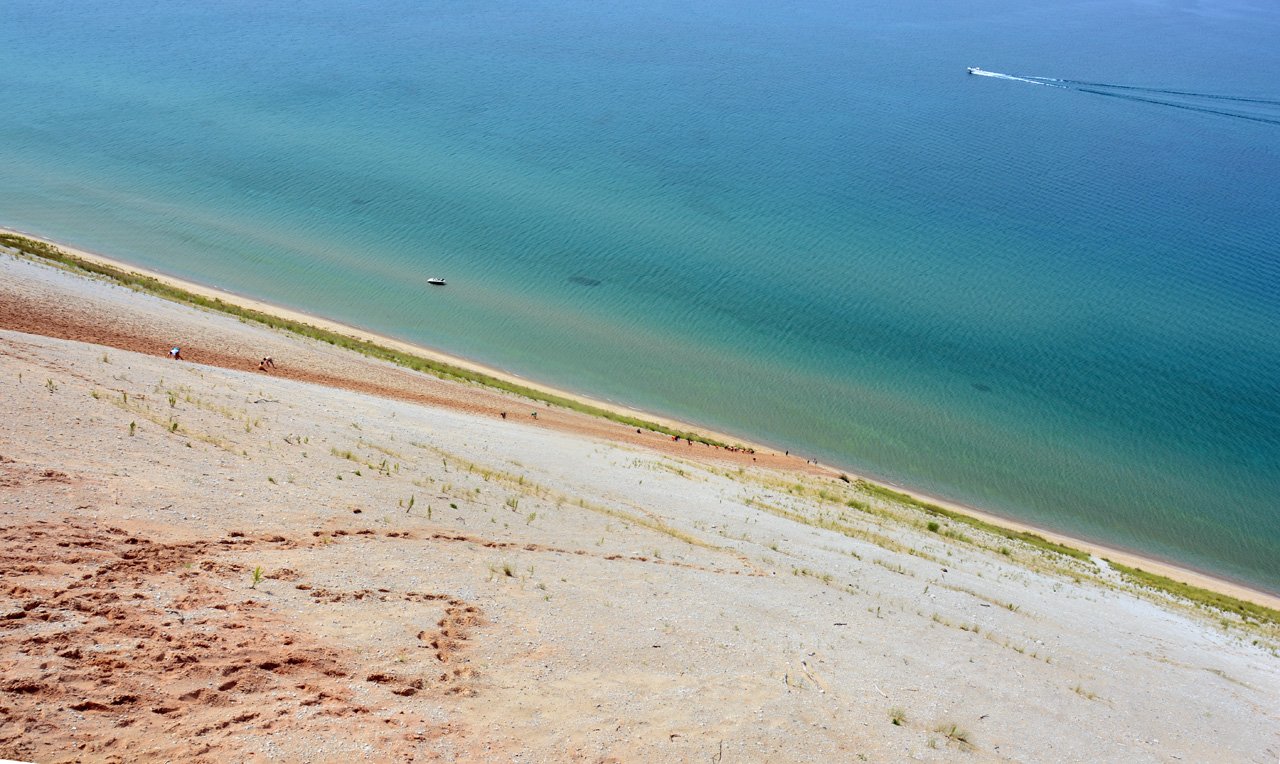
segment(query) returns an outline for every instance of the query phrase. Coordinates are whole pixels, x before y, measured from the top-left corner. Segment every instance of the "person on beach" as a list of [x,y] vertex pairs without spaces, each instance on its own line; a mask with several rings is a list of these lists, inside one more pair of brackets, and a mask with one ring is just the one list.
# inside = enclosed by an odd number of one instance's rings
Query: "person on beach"
[[501,411],[501,418],[505,420],[507,417],[507,412],[503,411],[502,413]]
[[267,370],[265,364],[265,358],[264,360],[260,362],[258,366],[258,370],[261,371],[265,372]]
[[536,411],[534,412],[532,412],[532,418],[534,418],[536,420],[538,416]]
[[180,348],[175,346],[170,350],[168,354],[172,359],[177,360],[182,360],[180,352]]
[[265,357],[263,362],[265,366],[272,368],[276,368],[272,357],[270,356]]

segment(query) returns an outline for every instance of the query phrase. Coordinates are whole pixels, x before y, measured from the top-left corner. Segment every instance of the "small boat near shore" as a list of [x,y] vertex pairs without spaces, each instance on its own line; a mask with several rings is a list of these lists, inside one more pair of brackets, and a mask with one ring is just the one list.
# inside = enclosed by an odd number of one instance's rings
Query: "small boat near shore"
[[447,284],[444,278],[433,277],[426,280],[428,284],[438,286],[443,286]]

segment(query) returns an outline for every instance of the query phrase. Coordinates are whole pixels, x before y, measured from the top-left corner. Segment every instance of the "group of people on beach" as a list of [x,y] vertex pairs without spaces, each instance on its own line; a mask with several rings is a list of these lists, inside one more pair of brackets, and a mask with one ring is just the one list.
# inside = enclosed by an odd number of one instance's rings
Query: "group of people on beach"
[[[265,372],[276,367],[272,356],[266,356],[261,359],[256,370]],[[180,347],[174,346],[167,354],[172,360],[184,360],[182,357]]]
[[[704,446],[716,448],[718,450],[723,449],[734,453],[755,454],[755,450],[751,448],[732,446],[721,446],[703,441]],[[676,434],[671,436],[672,442],[679,442],[682,438]],[[685,437],[687,445],[692,446],[694,440]],[[637,429],[637,434],[641,431]]]

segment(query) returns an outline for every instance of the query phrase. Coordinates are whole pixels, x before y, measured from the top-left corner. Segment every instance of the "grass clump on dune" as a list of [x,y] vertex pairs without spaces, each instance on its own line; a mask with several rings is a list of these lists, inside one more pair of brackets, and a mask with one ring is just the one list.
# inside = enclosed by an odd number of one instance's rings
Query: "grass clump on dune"
[[956,522],[965,524],[977,529],[1013,540],[1017,540],[1042,549],[1086,561],[1090,559],[1090,555],[1084,551],[1050,541],[1034,533],[1008,529],[925,502],[907,494],[898,492],[860,479],[856,484],[860,489],[869,494],[892,502],[917,508],[931,515],[943,517]]

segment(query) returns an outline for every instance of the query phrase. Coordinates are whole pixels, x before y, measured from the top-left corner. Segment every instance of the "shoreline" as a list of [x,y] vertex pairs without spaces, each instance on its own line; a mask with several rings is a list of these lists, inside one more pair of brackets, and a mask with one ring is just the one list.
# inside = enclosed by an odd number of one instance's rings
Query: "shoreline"
[[[7,226],[0,226],[0,231],[45,244],[86,263],[148,278],[168,287],[226,305],[290,321],[493,378],[500,381],[626,417],[635,417],[678,431],[751,448],[763,454],[782,456],[781,450],[694,424],[656,415],[532,381],[492,367],[409,342],[302,311],[195,282]],[[1016,533],[1033,534],[1053,543],[1212,592],[1280,611],[1280,593],[1273,594],[1249,584],[1142,553],[1081,539],[974,507],[818,462],[811,464],[795,456],[797,463],[793,471],[798,471],[800,461],[834,479],[844,475],[975,520]]]
[[165,273],[110,256],[64,243],[46,236],[0,225],[0,232],[23,237],[54,247],[71,256],[99,266],[136,274],[159,282],[173,288],[228,305],[303,324],[450,366],[491,377],[501,381],[626,416],[642,417],[650,422],[677,430],[683,430],[764,452],[781,454],[780,450],[699,425],[593,398],[585,394],[543,384],[494,367],[343,322]]

